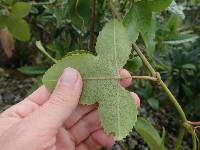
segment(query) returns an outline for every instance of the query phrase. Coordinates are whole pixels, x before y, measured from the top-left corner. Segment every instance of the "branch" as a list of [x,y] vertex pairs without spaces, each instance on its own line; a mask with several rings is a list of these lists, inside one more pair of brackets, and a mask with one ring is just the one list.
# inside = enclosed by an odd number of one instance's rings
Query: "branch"
[[197,150],[197,136],[195,132],[194,131],[191,133],[192,137],[193,145],[193,149],[191,150]]
[[179,113],[180,116],[183,122],[187,122],[187,119],[184,112],[182,108],[175,97],[174,96],[163,81],[160,79],[159,79],[158,83],[160,84],[162,88],[168,96],[171,101],[174,105]]
[[89,39],[88,48],[90,50],[94,50],[94,30],[96,18],[96,0],[91,0],[91,12],[92,10],[90,21],[90,35]]
[[182,108],[174,96],[163,81],[162,80],[159,74],[160,73],[157,73],[151,65],[143,54],[138,46],[134,43],[133,44],[133,48],[135,49],[139,56],[142,60],[144,64],[154,77],[157,77],[158,81],[158,82],[161,86],[162,88],[168,96],[169,97],[171,101],[174,105],[179,113],[180,116],[183,122],[186,122],[187,120],[184,112]]
[[[162,80],[159,73],[154,70],[154,69],[143,54],[142,53],[138,46],[134,43],[133,46],[145,65],[152,74],[153,76],[157,77],[158,82],[161,86],[164,91],[168,96],[171,101],[175,107],[179,114],[183,123],[183,125],[187,131],[187,132],[191,134],[192,138],[193,146],[193,150],[196,150],[197,146],[197,139],[198,139],[195,132],[192,127],[190,123],[192,122],[189,123],[184,112],[182,108],[175,97],[174,96],[163,81]],[[181,137],[183,135],[180,135],[180,139]],[[197,124],[199,123],[198,121]]]
[[200,124],[200,122],[194,122],[188,121],[188,123],[192,125],[199,126]]
[[134,43],[133,42],[132,46],[135,50],[143,62],[144,64],[150,72],[152,75],[153,76],[155,77],[157,73],[156,72],[149,62],[148,61],[147,59],[143,54],[138,46]]
[[200,128],[200,126],[199,126],[192,127],[196,130]]
[[154,69],[143,54],[142,53],[138,46],[134,43],[133,46],[145,65],[155,78],[156,76],[158,81],[158,82],[161,86],[164,91],[168,96],[171,101],[175,107],[179,114],[183,123],[183,125],[187,131],[191,134],[193,143],[193,150],[196,150],[197,146],[197,139],[195,131],[193,131],[192,126],[189,124],[185,114],[182,108],[175,97],[174,96],[163,81],[162,80],[159,73],[154,70]]
[[179,131],[178,139],[177,140],[175,146],[175,150],[180,150],[181,144],[183,140],[185,133],[186,129],[185,131],[185,128],[181,127]]
[[108,5],[111,10],[112,13],[114,17],[118,19],[120,22],[122,19],[122,17],[121,16],[114,6],[112,2],[112,0],[108,0]]

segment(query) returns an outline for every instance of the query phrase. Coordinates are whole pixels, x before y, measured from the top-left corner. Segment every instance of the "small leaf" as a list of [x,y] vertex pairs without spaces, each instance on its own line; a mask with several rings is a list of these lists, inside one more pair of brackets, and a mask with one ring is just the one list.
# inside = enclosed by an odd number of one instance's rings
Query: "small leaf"
[[57,60],[52,57],[45,49],[42,45],[41,41],[36,41],[36,47],[45,55],[55,63],[57,63]]
[[161,146],[161,150],[165,150],[166,149],[165,146],[166,135],[166,131],[164,127],[163,128],[162,137]]
[[31,9],[31,4],[27,2],[16,2],[12,8],[11,15],[12,17],[21,18],[22,18],[28,15]]
[[169,19],[167,21],[165,25],[168,30],[172,33],[175,33],[176,34],[178,30],[179,26],[180,27],[182,20],[181,21],[180,17],[177,17],[179,16],[172,14],[174,15],[171,15]]
[[31,75],[39,75],[44,74],[47,70],[47,68],[46,67],[32,66],[23,66],[25,67],[21,67],[17,69],[19,71],[24,74]]
[[125,66],[126,69],[132,73],[136,71],[141,67],[142,67],[142,63],[143,64],[141,59],[138,57],[136,57],[128,60],[126,65]]
[[136,131],[142,136],[145,142],[147,142],[147,143],[151,150],[160,150],[162,146],[162,140],[160,136],[153,126],[146,120],[145,119],[140,117],[137,121],[135,127]]
[[178,3],[175,2],[175,0],[173,0],[171,4],[168,9],[169,11],[178,16],[182,19],[185,19],[185,15],[182,8],[176,4]]
[[197,70],[196,66],[193,64],[186,64],[182,65],[182,68],[187,69],[193,70]]
[[84,82],[84,86],[80,100],[80,103],[89,105],[93,104],[98,103],[99,105],[98,111],[102,127],[103,127],[106,133],[110,133],[114,136],[116,140],[120,140],[126,137],[132,129],[137,119],[137,110],[135,105],[131,97],[129,92],[122,87],[116,77],[119,78],[118,70],[124,66],[126,62],[129,57],[131,50],[131,42],[129,41],[127,32],[124,26],[118,21],[114,20],[107,23],[103,29],[99,34],[96,45],[97,57],[89,53],[77,54],[68,55],[62,59],[56,64],[51,67],[45,74],[43,78],[43,82],[49,90],[53,90],[59,78],[63,71],[67,67],[71,67],[76,69],[80,72]]
[[164,41],[163,44],[177,45],[180,44],[188,42],[192,42],[196,41],[199,37],[198,35],[192,34],[178,34],[176,35],[169,40]]
[[155,12],[159,11],[163,11],[167,9],[167,8],[172,2],[172,0],[149,0],[145,3],[147,3],[148,6],[149,4],[149,6],[151,10],[151,11],[155,11]]
[[9,30],[15,38],[21,41],[27,41],[29,40],[31,35],[30,34],[30,30],[29,26],[25,20],[19,18],[15,18],[9,17],[7,20],[7,26]]
[[154,98],[149,98],[147,101],[148,103],[152,108],[157,110],[158,108],[159,110],[159,100]]

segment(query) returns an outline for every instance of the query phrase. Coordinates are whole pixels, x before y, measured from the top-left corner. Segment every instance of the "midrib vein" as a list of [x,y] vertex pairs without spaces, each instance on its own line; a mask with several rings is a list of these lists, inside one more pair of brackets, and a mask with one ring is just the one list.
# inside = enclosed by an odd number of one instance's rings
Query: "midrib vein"
[[[115,66],[116,70],[118,70],[117,57],[116,42],[116,31],[115,22],[113,23],[114,25],[114,34],[113,32],[114,39],[113,37],[114,41],[114,45],[115,59]],[[118,124],[117,122],[118,130],[119,135],[121,135],[120,126],[120,121],[119,106],[119,100],[118,89],[118,85],[117,88],[117,120]]]

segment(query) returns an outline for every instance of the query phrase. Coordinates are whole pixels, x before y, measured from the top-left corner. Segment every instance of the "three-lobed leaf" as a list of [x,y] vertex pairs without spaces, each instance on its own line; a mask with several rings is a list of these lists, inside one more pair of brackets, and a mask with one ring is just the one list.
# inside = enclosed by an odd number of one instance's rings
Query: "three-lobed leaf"
[[72,67],[76,69],[80,72],[83,79],[84,83],[83,91],[80,99],[80,103],[88,105],[98,103],[99,105],[98,110],[102,126],[107,133],[113,134],[116,140],[120,140],[127,136],[133,127],[137,119],[137,110],[135,105],[130,95],[130,93],[120,86],[119,81],[115,79],[120,77],[118,73],[119,69],[122,68],[128,59],[131,51],[131,43],[128,38],[127,32],[124,26],[119,22],[114,20],[106,24],[106,25],[100,33],[96,43],[97,57],[89,53],[83,53],[83,54],[67,56],[51,67],[46,73],[43,78],[43,83],[47,86],[49,90],[53,90],[55,86],[57,81],[65,68]]

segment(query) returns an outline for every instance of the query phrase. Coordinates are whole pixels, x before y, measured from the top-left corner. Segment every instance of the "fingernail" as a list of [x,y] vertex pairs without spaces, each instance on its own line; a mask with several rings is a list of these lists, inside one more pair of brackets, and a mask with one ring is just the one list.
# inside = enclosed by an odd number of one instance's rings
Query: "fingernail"
[[61,77],[60,82],[61,84],[68,85],[68,86],[73,84],[76,83],[78,76],[77,71],[75,69],[71,68],[68,68],[64,69],[64,71]]

